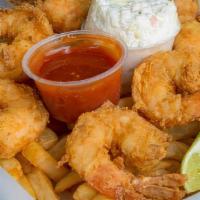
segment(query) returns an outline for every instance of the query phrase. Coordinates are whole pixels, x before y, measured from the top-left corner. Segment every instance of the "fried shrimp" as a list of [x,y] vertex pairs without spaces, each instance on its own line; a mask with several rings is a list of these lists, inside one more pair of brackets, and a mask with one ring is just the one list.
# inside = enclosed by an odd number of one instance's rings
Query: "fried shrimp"
[[193,53],[193,54],[182,52],[173,51],[171,52],[166,52],[158,53],[148,58],[141,64],[137,67],[134,73],[133,78],[132,93],[135,104],[135,108],[153,123],[163,128],[166,127],[172,127],[176,125],[182,125],[200,119],[200,91],[199,93],[200,85],[200,64],[199,57]]
[[175,40],[174,47],[175,50],[188,51],[192,52],[194,51],[199,53],[200,56],[200,24],[198,21],[194,20],[193,21],[183,24],[180,32],[176,38]]
[[191,20],[195,19],[196,15],[197,17],[198,7],[198,0],[175,0],[175,4],[176,4],[179,17],[179,18],[182,24],[183,23],[184,23]]
[[112,148],[117,148],[126,157],[132,160],[135,166],[139,171],[147,167],[156,165],[159,161],[165,157],[166,153],[166,149],[169,143],[170,139],[168,135],[155,127],[137,114],[137,113],[131,110],[123,109],[106,104],[97,110],[92,112],[86,113],[81,115],[71,134],[68,136],[66,147],[66,154],[63,158],[63,160],[68,162],[71,167],[78,173],[94,188],[104,195],[114,199],[134,200],[159,199],[175,200],[180,199],[184,196],[184,192],[179,187],[183,185],[185,180],[184,176],[177,174],[166,175],[159,177],[141,177],[135,176],[123,168],[123,164],[116,164],[111,156]]
[[33,141],[40,135],[46,126],[48,119],[48,114],[43,105],[36,97],[30,87],[21,84],[16,84],[10,80],[0,80],[0,110],[1,108],[0,117],[0,158],[7,159],[13,157],[17,153],[21,151],[24,146]]
[[13,79],[18,81],[22,81],[25,76],[22,70],[21,62],[24,54],[31,46],[39,41],[52,34],[53,34],[52,28],[49,23],[43,12],[38,9],[26,4],[27,5],[20,6],[13,9],[6,10],[1,8],[0,13],[0,71],[0,78]]
[[37,0],[37,6],[43,10],[46,14],[50,22],[53,26],[54,31],[57,32],[62,32],[74,30],[79,29],[80,27],[87,15],[91,0],[41,0]]

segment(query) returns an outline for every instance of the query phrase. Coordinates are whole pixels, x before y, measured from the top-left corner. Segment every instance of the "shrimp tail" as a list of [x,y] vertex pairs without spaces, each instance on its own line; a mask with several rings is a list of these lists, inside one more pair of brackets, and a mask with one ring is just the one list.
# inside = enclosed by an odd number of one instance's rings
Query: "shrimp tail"
[[169,174],[165,175],[156,177],[140,177],[136,179],[134,179],[132,184],[134,185],[135,191],[141,193],[148,198],[154,197],[155,199],[166,200],[164,199],[168,200],[170,199],[177,200],[181,199],[185,196],[185,192],[183,190],[179,189],[184,183],[186,179],[185,176],[178,174]]

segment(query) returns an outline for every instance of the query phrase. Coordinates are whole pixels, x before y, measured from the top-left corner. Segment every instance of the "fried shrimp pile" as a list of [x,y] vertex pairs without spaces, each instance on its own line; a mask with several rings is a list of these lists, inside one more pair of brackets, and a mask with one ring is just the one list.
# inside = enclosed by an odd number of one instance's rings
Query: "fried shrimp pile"
[[192,52],[194,51],[199,53],[200,56],[200,24],[198,21],[194,20],[193,21],[183,24],[180,32],[176,38],[175,41],[174,46],[175,50],[188,51]]
[[24,55],[27,50],[34,44],[52,34],[53,34],[52,28],[48,21],[43,12],[38,9],[26,4],[27,5],[20,6],[13,9],[6,10],[1,8],[0,13],[0,78],[4,78],[13,79],[18,81],[22,81],[25,76],[22,70],[21,62]]
[[196,16],[198,11],[198,0],[175,0],[175,4],[176,4],[179,17],[180,21],[182,22],[180,23],[184,23],[191,20],[195,19]]
[[175,200],[180,199],[184,196],[184,192],[180,188],[184,183],[185,179],[182,175],[176,174],[170,174],[157,177],[142,177],[135,176],[124,168],[122,163],[118,165],[114,157],[112,161],[112,149],[118,149],[124,157],[126,157],[131,160],[137,170],[140,171],[145,168],[153,167],[162,159],[166,156],[167,149],[170,139],[168,135],[155,127],[137,114],[137,113],[131,110],[121,109],[112,105],[105,104],[102,107],[95,111],[83,114],[80,117],[72,132],[67,139],[66,150],[66,154],[63,159],[68,162],[71,167],[78,173],[94,188],[101,193],[111,198],[116,199],[132,200],[159,199]]
[[132,93],[135,104],[136,109],[151,121],[161,127],[172,127],[176,125],[180,125],[200,119],[200,91],[199,93],[200,85],[200,61],[197,55],[184,52],[171,51],[173,52],[166,52],[158,53],[148,58],[141,64],[137,67],[134,73],[133,78]]
[[47,125],[48,118],[48,114],[43,105],[36,97],[33,92],[33,90],[29,87],[24,85],[16,84],[10,80],[0,80],[0,110],[1,108],[0,117],[0,159],[4,158],[5,159],[11,158],[13,156],[17,153],[21,151],[24,146],[31,142],[38,137]]
[[87,15],[91,0],[41,0],[37,0],[37,6],[43,10],[46,14],[50,22],[53,26],[54,31],[57,32],[62,32],[74,30],[79,29],[80,27]]

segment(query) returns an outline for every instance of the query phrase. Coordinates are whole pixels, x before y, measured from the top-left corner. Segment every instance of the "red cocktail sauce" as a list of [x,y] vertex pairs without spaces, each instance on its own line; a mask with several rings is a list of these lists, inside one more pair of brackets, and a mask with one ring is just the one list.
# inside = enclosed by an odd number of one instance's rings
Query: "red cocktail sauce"
[[[96,109],[106,101],[109,100],[117,105],[120,95],[121,73],[121,67],[116,68],[113,72],[106,75],[107,71],[111,69],[119,60],[123,53],[122,47],[114,40],[96,35],[90,36],[92,35],[84,35],[74,36],[71,38],[65,38],[62,42],[68,44],[55,44],[55,49],[52,44],[48,46],[46,51],[44,47],[33,55],[29,64],[32,71],[38,76],[44,79],[61,83],[60,85],[56,84],[50,84],[39,81],[35,81],[41,95],[41,96],[52,116],[59,120],[69,123],[74,123],[80,114]],[[102,74],[102,77],[97,76]],[[92,78],[92,81],[87,81]]]
[[106,71],[112,67],[116,64],[116,60],[107,54],[103,48],[99,47],[93,47],[88,47],[77,48],[70,50],[61,50],[57,52],[56,53],[45,57],[43,65],[39,71],[39,75],[44,78],[49,80],[66,82],[71,81],[77,81],[82,80],[93,77],[102,73]]

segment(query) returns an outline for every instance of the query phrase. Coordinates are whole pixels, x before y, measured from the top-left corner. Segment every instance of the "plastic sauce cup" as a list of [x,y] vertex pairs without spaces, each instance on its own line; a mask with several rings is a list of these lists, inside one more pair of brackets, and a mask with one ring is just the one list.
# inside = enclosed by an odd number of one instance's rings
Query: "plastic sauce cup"
[[[38,43],[31,48],[29,50],[25,55],[22,63],[24,72],[34,81],[47,108],[53,117],[61,121],[68,123],[74,123],[79,116],[82,113],[96,109],[106,101],[109,100],[115,104],[117,104],[120,97],[120,93],[122,69],[127,55],[127,49],[123,42],[120,41],[107,34],[95,32],[83,31],[73,31],[52,36]],[[54,81],[43,78],[38,74],[39,71],[43,65],[44,61],[46,55],[61,48],[71,47],[71,40],[73,40],[73,45],[76,39],[78,44],[81,41],[89,41],[91,44],[100,45],[112,56],[116,59],[116,64],[104,72],[92,77],[83,80],[66,82]]]

